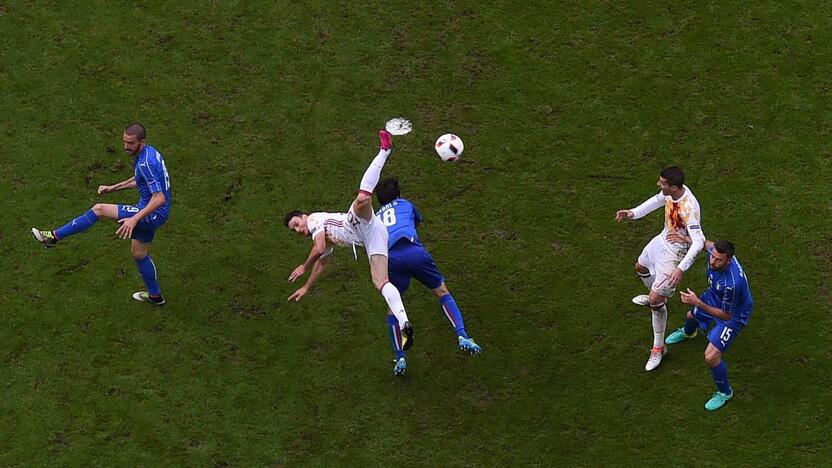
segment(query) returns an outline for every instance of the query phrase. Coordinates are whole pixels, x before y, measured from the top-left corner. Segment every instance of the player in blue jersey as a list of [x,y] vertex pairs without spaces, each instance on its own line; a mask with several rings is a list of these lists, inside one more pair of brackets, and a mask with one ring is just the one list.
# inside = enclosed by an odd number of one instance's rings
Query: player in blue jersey
[[[415,278],[435,294],[444,313],[454,330],[459,348],[475,355],[482,353],[482,348],[467,334],[461,312],[445,283],[445,279],[436,266],[432,257],[420,242],[416,228],[417,224],[422,222],[422,217],[415,205],[401,196],[398,179],[389,178],[380,182],[376,189],[376,196],[381,206],[376,214],[387,228],[389,234],[388,239],[389,250],[388,273],[390,282],[403,294],[408,287],[411,278]],[[388,317],[388,329],[396,361],[405,361],[405,350],[395,334],[396,322]]]
[[131,239],[131,252],[147,290],[134,293],[133,299],[161,306],[165,301],[158,283],[156,267],[148,251],[156,232],[168,219],[171,200],[170,180],[162,155],[153,147],[146,144],[146,129],[141,123],[131,123],[124,130],[122,138],[124,151],[133,158],[134,175],[128,179],[113,185],[103,185],[98,187],[98,194],[104,194],[130,188],[137,188],[139,192],[139,202],[135,205],[98,203],[87,211],[63,226],[53,230],[42,230],[31,228],[35,239],[46,247],[52,247],[69,236],[85,231],[102,218],[117,221],[120,225],[116,232],[120,239]]
[[[718,389],[705,405],[705,409],[711,411],[718,409],[733,397],[733,390],[729,383],[726,363],[722,359],[722,355],[736,338],[739,333],[748,323],[753,307],[753,302],[745,272],[735,256],[735,248],[732,243],[724,240],[714,242],[706,241],[705,246],[708,253],[708,265],[707,272],[709,287],[700,297],[690,289],[681,293],[681,301],[694,307],[687,314],[687,318],[683,326],[671,333],[666,339],[666,344],[671,345],[695,337],[699,329],[707,332],[708,344],[704,353],[704,359],[711,369],[713,380]],[[714,327],[708,330],[713,323]]]

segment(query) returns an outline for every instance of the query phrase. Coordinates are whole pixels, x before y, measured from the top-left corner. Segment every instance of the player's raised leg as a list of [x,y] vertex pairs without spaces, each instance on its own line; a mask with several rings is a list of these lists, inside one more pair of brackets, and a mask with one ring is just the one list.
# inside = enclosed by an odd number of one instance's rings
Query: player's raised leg
[[365,172],[360,183],[359,192],[353,204],[353,211],[360,217],[365,220],[370,220],[374,215],[372,204],[372,194],[379,180],[381,172],[385,164],[388,157],[392,151],[392,136],[386,131],[382,129],[379,133],[380,147],[379,151]]
[[149,254],[149,244],[136,239],[132,239],[131,244],[131,252],[147,290],[134,293],[133,298],[139,301],[146,302],[156,305],[163,305],[165,301],[160,289],[158,282],[156,266]]
[[649,304],[652,314],[652,325],[654,336],[653,346],[651,350],[650,356],[645,366],[645,370],[652,371],[658,367],[667,351],[664,343],[667,319],[667,298],[659,294],[655,291],[651,290],[649,296]]
[[96,204],[93,207],[64,225],[54,230],[40,230],[36,228],[32,228],[32,233],[36,240],[47,247],[54,247],[58,241],[72,235],[86,231],[100,219],[102,218],[114,220],[118,220],[118,205],[112,204]]

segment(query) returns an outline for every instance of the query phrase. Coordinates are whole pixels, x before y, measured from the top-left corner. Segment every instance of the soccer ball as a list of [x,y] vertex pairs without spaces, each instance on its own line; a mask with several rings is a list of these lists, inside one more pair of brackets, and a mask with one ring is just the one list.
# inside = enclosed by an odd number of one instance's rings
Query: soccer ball
[[460,157],[464,150],[464,145],[462,140],[454,134],[449,133],[443,135],[438,138],[435,145],[435,149],[440,159],[444,161],[455,161]]

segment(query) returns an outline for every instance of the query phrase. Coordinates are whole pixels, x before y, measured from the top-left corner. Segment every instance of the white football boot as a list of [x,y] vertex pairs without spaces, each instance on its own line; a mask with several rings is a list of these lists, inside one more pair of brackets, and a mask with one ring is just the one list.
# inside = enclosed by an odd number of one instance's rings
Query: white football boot
[[667,348],[668,347],[664,346],[660,348],[652,348],[650,356],[645,366],[645,371],[652,371],[657,368],[660,364],[664,355],[667,353]]

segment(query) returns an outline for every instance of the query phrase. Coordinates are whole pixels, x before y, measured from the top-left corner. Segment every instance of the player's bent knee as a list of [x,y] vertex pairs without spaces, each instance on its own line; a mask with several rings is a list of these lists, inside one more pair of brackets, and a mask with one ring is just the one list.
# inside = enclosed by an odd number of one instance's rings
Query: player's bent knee
[[721,354],[718,350],[714,351],[707,348],[704,354],[704,359],[710,367],[714,367],[718,366],[721,360]]
[[131,253],[132,257],[136,260],[140,260],[146,257],[149,253],[148,249],[146,244],[136,243],[138,242],[134,240],[131,244]]
[[438,299],[439,298],[440,298],[450,293],[450,292],[445,283],[443,282],[440,286],[432,290]]
[[662,300],[661,301],[653,302],[654,301],[649,302],[649,307],[654,310],[658,310],[662,308],[666,305],[666,301]]
[[641,265],[640,263],[636,262],[634,266],[636,272],[641,273],[649,273],[649,269]]

